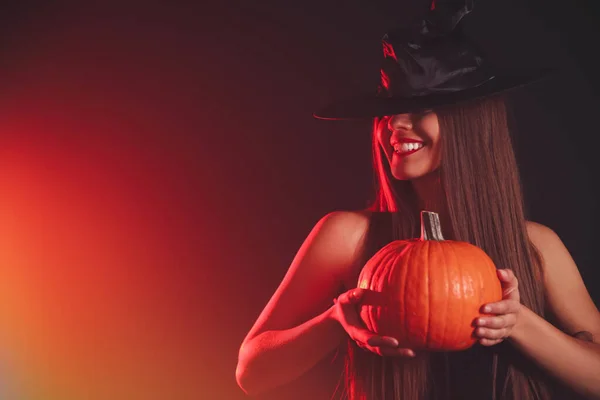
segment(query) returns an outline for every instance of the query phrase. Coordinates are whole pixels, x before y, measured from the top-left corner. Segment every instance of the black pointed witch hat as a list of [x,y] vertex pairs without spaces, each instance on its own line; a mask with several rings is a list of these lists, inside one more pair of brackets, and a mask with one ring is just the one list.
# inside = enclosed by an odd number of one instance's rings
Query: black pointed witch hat
[[552,69],[499,69],[492,66],[483,53],[462,31],[460,21],[473,10],[473,0],[433,0],[430,11],[420,20],[413,24],[386,33],[382,39],[383,49],[383,58],[381,64],[381,81],[376,93],[358,96],[338,101],[312,114],[319,119],[358,119],[397,114],[415,112],[484,97],[518,87],[547,76],[551,73]]

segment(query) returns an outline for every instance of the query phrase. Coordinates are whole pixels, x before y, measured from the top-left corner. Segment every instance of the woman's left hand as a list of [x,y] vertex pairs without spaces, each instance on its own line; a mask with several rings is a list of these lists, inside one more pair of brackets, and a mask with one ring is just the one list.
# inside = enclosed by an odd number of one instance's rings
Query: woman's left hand
[[501,283],[503,291],[503,296],[502,300],[494,303],[488,303],[483,305],[481,311],[485,314],[495,314],[478,318],[475,321],[476,328],[474,333],[480,344],[487,346],[491,346],[499,343],[510,336],[513,329],[517,323],[521,310],[520,297],[518,287],[518,280],[512,271],[507,269],[498,269],[497,273]]

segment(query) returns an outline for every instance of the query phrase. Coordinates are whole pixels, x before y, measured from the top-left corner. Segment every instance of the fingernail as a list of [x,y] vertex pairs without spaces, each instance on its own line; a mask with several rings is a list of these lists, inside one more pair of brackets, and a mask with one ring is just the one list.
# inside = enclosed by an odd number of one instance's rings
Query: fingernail
[[487,313],[491,312],[491,307],[488,305],[487,305],[483,307],[483,312]]
[[407,354],[409,357],[414,357],[415,355],[414,351],[410,350],[409,351],[408,349]]
[[481,318],[477,320],[478,324],[478,325],[483,326],[485,325],[485,319]]
[[502,269],[500,270],[499,270],[502,277],[507,277],[508,274],[506,270]]
[[390,345],[394,347],[398,347],[399,343],[398,343],[397,339],[396,339],[392,337],[384,337],[384,340]]

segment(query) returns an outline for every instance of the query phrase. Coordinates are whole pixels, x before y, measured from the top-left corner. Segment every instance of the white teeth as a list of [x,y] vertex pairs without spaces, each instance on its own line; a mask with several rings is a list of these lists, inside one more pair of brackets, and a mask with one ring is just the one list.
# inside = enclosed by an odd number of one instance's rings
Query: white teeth
[[398,143],[394,145],[394,150],[399,153],[403,153],[419,149],[423,147],[422,143]]

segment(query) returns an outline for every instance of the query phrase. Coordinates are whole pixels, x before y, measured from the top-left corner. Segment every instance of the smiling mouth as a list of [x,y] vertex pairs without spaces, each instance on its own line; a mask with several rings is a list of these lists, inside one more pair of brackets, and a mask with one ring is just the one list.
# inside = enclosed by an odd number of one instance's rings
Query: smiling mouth
[[395,153],[401,155],[405,156],[416,152],[424,147],[423,143],[418,143],[414,142],[408,143],[404,142],[406,143],[397,143],[393,146],[394,150]]

